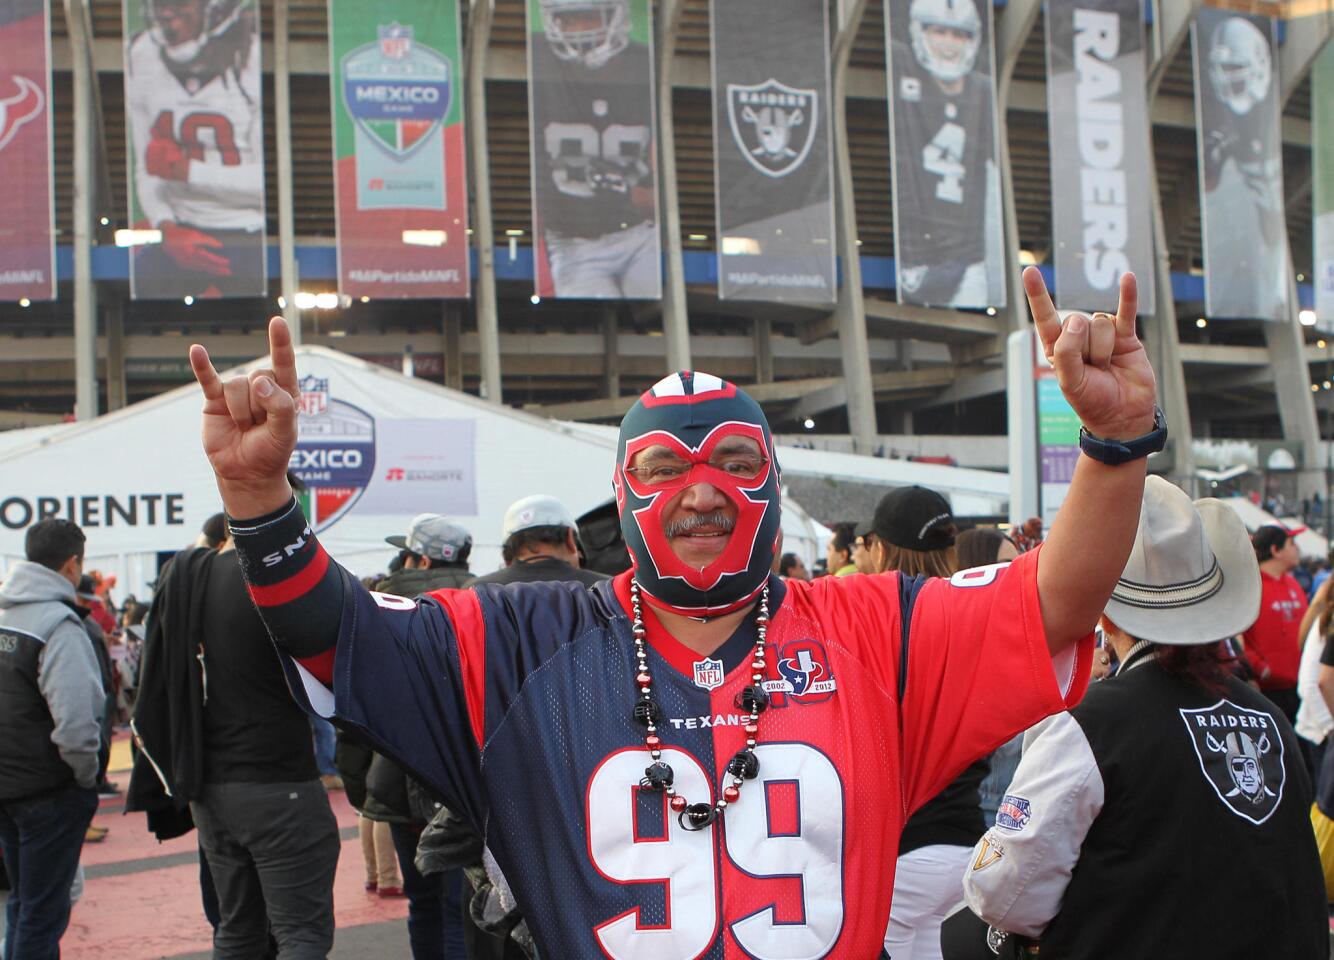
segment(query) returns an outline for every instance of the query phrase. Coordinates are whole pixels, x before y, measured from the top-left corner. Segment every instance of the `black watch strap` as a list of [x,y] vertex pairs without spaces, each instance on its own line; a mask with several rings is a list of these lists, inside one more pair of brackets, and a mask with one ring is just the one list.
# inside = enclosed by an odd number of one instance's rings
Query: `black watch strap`
[[1084,454],[1097,461],[1110,465],[1117,465],[1140,459],[1161,451],[1165,448],[1168,432],[1165,416],[1161,408],[1155,405],[1153,427],[1148,433],[1136,438],[1123,441],[1102,439],[1094,436],[1081,426],[1079,437],[1079,445]]

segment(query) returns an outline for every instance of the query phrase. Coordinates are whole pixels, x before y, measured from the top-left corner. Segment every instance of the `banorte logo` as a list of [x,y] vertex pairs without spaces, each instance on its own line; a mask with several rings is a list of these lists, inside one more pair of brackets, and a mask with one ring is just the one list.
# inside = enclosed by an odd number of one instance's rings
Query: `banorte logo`
[[25,76],[14,74],[7,77],[0,76],[0,150],[4,149],[23,125],[39,116],[45,105],[45,98],[41,86]]

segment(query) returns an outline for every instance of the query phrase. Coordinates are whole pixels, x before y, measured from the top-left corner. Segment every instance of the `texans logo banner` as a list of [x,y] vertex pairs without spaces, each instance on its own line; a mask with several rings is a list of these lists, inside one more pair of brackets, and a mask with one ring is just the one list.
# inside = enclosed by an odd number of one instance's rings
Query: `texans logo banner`
[[831,160],[827,5],[817,0],[725,0],[711,4],[719,296],[723,299],[831,304],[836,300],[836,285]]
[[460,20],[457,0],[329,0],[331,105],[333,115],[339,291],[348,297],[467,298],[469,290],[469,253]]
[[1143,185],[1149,182],[1151,158],[1146,96],[1141,0],[1048,0],[1046,6],[1047,92],[1051,156],[1069,154],[1069,145],[1077,145],[1077,157],[1051,165],[1053,237],[1057,304],[1065,309],[1116,311],[1120,276],[1131,270],[1139,281],[1141,315],[1153,315],[1155,279],[1150,199]]
[[6,172],[0,183],[0,301],[49,300],[55,299],[54,207],[52,130],[49,111],[50,89],[49,22],[45,0],[0,0],[0,167]]
[[127,164],[129,219],[136,239],[129,258],[132,299],[165,299],[263,296],[268,292],[259,11],[254,0],[214,0],[176,4],[123,0],[125,103],[128,135]]
[[536,294],[547,298],[656,299],[661,296],[661,264],[657,182],[652,25],[648,0],[609,0],[591,5],[585,0],[526,0],[532,193]]
[[1282,168],[1278,90],[1280,79],[1272,19],[1213,8],[1200,8],[1192,24],[1197,140],[1207,312],[1210,317],[1282,321],[1288,318],[1289,263]]

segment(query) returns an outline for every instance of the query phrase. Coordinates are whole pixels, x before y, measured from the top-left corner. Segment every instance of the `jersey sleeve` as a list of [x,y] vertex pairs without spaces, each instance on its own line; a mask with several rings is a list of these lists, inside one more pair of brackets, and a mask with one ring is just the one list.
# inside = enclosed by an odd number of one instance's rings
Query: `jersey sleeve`
[[1089,680],[1093,641],[1092,634],[1054,658],[1048,649],[1038,596],[1037,572],[1040,549],[1021,555],[1015,562],[962,571],[949,579],[907,581],[901,592],[901,616],[907,618],[906,661],[900,661],[899,687],[905,814],[910,814],[947,785],[964,767],[1046,716],[1066,709],[1081,700]]

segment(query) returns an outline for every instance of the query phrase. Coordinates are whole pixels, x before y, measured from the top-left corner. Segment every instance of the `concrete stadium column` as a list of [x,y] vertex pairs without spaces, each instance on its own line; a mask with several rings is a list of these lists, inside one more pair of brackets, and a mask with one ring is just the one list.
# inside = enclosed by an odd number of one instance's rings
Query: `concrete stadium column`
[[834,122],[835,196],[837,240],[842,273],[842,283],[834,313],[839,336],[850,438],[855,452],[868,452],[874,448],[877,431],[874,394],[870,364],[856,214],[847,125],[847,92],[850,55],[868,0],[839,0],[837,7],[838,18],[834,44],[832,114]]
[[774,381],[774,371],[772,341],[772,323],[768,317],[757,316],[754,321],[755,367],[755,378],[758,383],[768,383]]
[[118,294],[103,297],[104,307],[103,320],[106,339],[106,358],[107,406],[109,411],[115,411],[127,405],[127,379],[124,334],[124,301]]
[[604,344],[604,390],[606,397],[614,399],[621,395],[621,367],[619,349],[619,327],[616,307],[610,306],[605,308],[602,320],[602,329]]
[[1004,233],[1004,259],[1006,279],[1006,307],[1004,312],[1009,330],[1024,330],[1030,322],[1027,303],[1019,280],[1022,268],[1019,258],[1020,242],[1008,139],[1008,108],[1014,70],[1021,52],[1041,10],[1041,0],[1009,0],[997,26],[996,37],[999,159]]
[[453,301],[444,301],[442,313],[444,353],[443,360],[443,382],[446,387],[460,391],[464,389],[462,348],[462,322],[463,304]]
[[660,0],[658,19],[657,50],[658,168],[664,262],[662,301],[662,320],[666,351],[666,371],[692,369],[689,335],[688,308],[685,288],[674,133],[673,92],[671,77],[680,17],[684,4],[683,0]]
[[292,177],[292,140],[290,78],[290,50],[288,24],[289,0],[274,0],[274,27],[273,50],[275,100],[275,137],[277,161],[278,215],[281,286],[283,301],[283,316],[287,320],[294,344],[302,343],[302,313],[296,305],[296,295],[299,288],[298,268],[295,252],[294,217],[294,195]]
[[80,420],[93,419],[99,414],[96,346],[97,324],[97,291],[92,275],[91,251],[94,243],[96,186],[93,160],[97,130],[94,107],[96,77],[91,60],[91,32],[84,0],[64,0],[64,10],[71,53],[74,116],[73,201],[74,305],[75,417]]
[[494,0],[474,0],[471,6],[467,51],[468,67],[468,111],[466,126],[469,139],[474,197],[473,229],[477,252],[477,274],[474,295],[479,341],[481,379],[480,396],[495,404],[502,404],[502,393],[498,309],[495,281],[494,248],[485,86],[486,63],[494,13]]
[[[1151,162],[1149,192],[1152,210],[1155,274],[1154,315],[1143,322],[1146,346],[1157,376],[1159,401],[1168,419],[1173,458],[1170,479],[1193,495],[1197,494],[1193,450],[1193,430],[1178,331],[1167,229],[1155,162]],[[1165,72],[1189,36],[1189,26],[1199,1],[1156,0],[1147,71],[1147,103],[1149,116],[1153,116],[1153,106]]]

